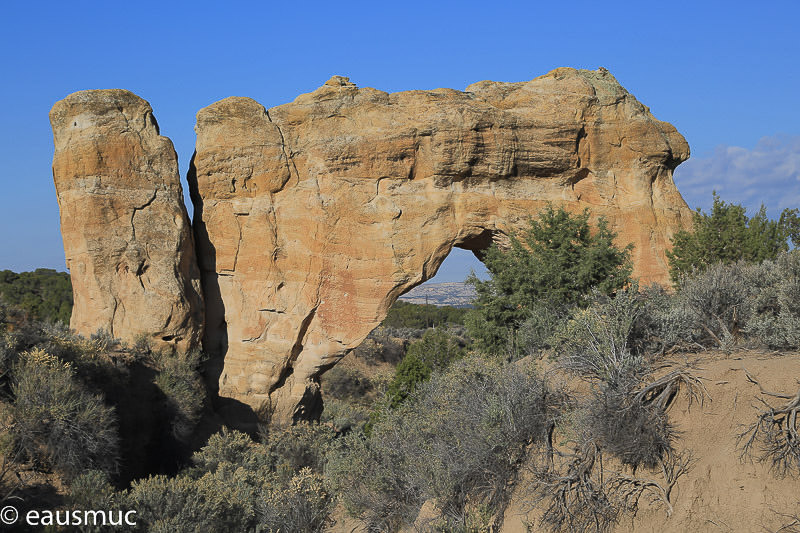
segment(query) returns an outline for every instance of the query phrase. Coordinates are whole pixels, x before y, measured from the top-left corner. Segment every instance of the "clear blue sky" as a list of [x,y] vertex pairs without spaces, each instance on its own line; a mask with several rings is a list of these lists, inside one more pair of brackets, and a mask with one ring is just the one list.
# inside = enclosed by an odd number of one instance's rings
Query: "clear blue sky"
[[[124,87],[150,101],[163,133],[174,140],[184,174],[194,145],[193,127],[196,110],[229,95],[251,96],[269,108],[292,100],[296,95],[313,90],[334,74],[348,75],[355,83],[388,91],[450,87],[460,89],[477,80],[526,81],[557,67],[606,68],[659,118],[673,123],[691,144],[694,158],[676,173],[676,181],[691,207],[709,205],[712,187],[723,192],[723,198],[755,207],[763,200],[772,211],[800,203],[800,47],[797,34],[800,6],[797,1],[745,2],[569,2],[560,7],[554,2],[283,2],[17,2],[4,5],[0,36],[3,106],[0,151],[0,269],[29,270],[38,267],[65,269],[58,224],[58,211],[51,174],[52,138],[47,115],[52,104],[75,90]],[[442,268],[440,281],[462,279],[471,265],[459,256]]]

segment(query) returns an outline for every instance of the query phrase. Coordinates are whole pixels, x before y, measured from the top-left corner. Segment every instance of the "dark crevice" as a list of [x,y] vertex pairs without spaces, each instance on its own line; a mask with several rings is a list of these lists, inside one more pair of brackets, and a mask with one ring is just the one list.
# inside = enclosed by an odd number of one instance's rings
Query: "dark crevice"
[[299,181],[299,173],[295,164],[291,156],[289,151],[287,150],[285,138],[283,132],[281,128],[277,123],[272,120],[268,110],[265,110],[266,116],[270,123],[274,124],[280,136],[281,140],[281,145],[282,151],[286,160],[287,170],[290,176],[292,176],[292,169],[294,169],[294,176],[297,181]]
[[314,306],[301,323],[295,342],[293,346],[288,360],[277,381],[269,388],[269,394],[284,386],[286,381],[293,373],[293,366],[303,348],[303,341],[317,310],[318,306]]
[[579,182],[584,179],[590,174],[590,170],[586,168],[580,168],[575,174],[567,178],[563,181],[563,185],[567,185],[573,188]]
[[132,232],[132,240],[136,240],[136,235],[134,221],[137,212],[143,210],[152,204],[156,198],[158,190],[154,189],[151,197],[142,205],[138,207],[133,207],[133,210],[130,223]]
[[577,156],[577,166],[579,169],[582,165],[581,156],[580,157],[581,151],[581,144],[582,140],[586,138],[587,134],[583,125],[578,132],[575,143],[575,152]]

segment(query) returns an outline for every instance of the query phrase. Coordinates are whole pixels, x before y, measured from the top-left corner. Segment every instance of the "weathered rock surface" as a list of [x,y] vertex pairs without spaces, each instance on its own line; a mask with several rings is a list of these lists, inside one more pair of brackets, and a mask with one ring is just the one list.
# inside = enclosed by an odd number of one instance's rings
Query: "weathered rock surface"
[[279,422],[309,415],[317,406],[317,376],[366,338],[398,296],[432,276],[454,245],[478,252],[523,225],[549,202],[576,212],[589,207],[594,217],[606,216],[621,245],[634,243],[635,274],[645,281],[667,281],[665,250],[673,233],[690,222],[690,212],[672,181],[672,170],[690,154],[686,141],[671,125],[657,120],[606,71],[557,70],[525,83],[478,82],[464,92],[446,89],[388,94],[371,88],[360,89],[343,77],[334,77],[318,90],[269,111],[250,98],[227,98],[198,112],[196,153],[189,178],[195,210],[195,229],[207,307],[205,349],[224,357],[219,379],[219,393],[257,407],[269,401]]
[[193,240],[179,180],[177,156],[170,140],[160,135],[149,104],[129,91],[119,90],[79,91],[56,103],[50,113],[55,145],[53,172],[60,210],[62,235],[74,292],[74,305],[70,326],[81,334],[89,335],[101,328],[126,341],[132,341],[140,334],[147,334],[157,347],[171,346],[182,351],[198,346],[202,333],[203,309],[198,268],[195,260]]

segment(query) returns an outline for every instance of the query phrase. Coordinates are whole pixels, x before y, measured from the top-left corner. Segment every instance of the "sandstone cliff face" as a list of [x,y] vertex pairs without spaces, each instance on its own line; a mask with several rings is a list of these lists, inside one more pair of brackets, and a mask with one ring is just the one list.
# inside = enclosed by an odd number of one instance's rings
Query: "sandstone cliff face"
[[673,233],[690,222],[690,212],[672,181],[672,170],[690,154],[686,141],[671,125],[657,120],[606,71],[556,70],[531,82],[517,83],[478,82],[464,92],[446,89],[388,94],[371,88],[360,89],[343,77],[334,77],[318,90],[269,111],[249,98],[227,98],[198,112],[197,148],[189,178],[195,210],[195,231],[207,305],[204,347],[225,359],[219,377],[219,393],[257,407],[268,401],[280,422],[310,415],[317,406],[317,377],[365,338],[399,295],[433,276],[454,245],[478,252],[521,227],[549,202],[577,212],[589,207],[594,217],[605,216],[621,244],[634,243],[635,274],[645,281],[667,281],[665,250]]
[[199,277],[188,216],[183,201],[176,155],[171,141],[160,135],[150,104],[127,90],[98,90],[75,93],[56,103],[50,113],[55,145],[53,172],[58,198],[67,266],[70,270],[74,296],[74,305],[70,326],[79,333],[89,335],[102,328],[119,338],[131,342],[140,334],[147,334],[157,347],[172,347],[185,350],[198,346],[202,333],[203,311]]

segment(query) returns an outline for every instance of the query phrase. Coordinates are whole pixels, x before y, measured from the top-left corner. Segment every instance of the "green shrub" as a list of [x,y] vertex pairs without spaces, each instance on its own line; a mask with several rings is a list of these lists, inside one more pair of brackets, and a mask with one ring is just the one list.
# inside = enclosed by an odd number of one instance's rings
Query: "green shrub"
[[543,303],[534,303],[528,310],[528,318],[519,325],[517,337],[520,349],[520,355],[528,355],[541,350],[555,348],[560,342],[559,333],[573,310],[567,306],[562,306],[558,308],[551,308]]
[[627,290],[618,292],[615,297],[608,297],[598,293],[594,295],[593,304],[585,309],[575,308],[571,316],[559,333],[557,351],[559,363],[565,368],[585,377],[611,383],[632,376],[640,376],[645,368],[645,362],[641,354],[634,352],[631,337],[636,323],[642,312],[642,305],[636,285]]
[[76,373],[93,392],[108,391],[118,380],[120,376],[120,370],[109,356],[108,352],[121,347],[118,339],[113,339],[108,333],[101,330],[87,338],[74,334],[64,325],[59,323],[49,324],[40,324],[41,328],[42,340],[36,345],[45,351],[72,365]]
[[416,389],[419,384],[429,379],[432,371],[431,365],[426,364],[417,354],[407,354],[398,366],[394,377],[387,390],[388,403],[391,408],[396,408]]
[[703,271],[685,279],[678,294],[695,322],[695,328],[699,330],[699,343],[728,349],[732,346],[742,327],[746,322],[749,301],[755,294],[755,282],[759,268],[742,261],[728,265],[718,263],[710,266]]
[[399,328],[418,329],[437,328],[450,324],[463,325],[467,309],[457,308],[450,306],[422,305],[398,300],[391,307],[381,325],[388,328]]
[[370,333],[363,343],[352,352],[354,356],[370,364],[384,362],[396,365],[403,357],[405,350],[405,339],[418,338],[422,336],[422,330],[413,330],[405,329],[399,330],[395,328],[378,327]]
[[322,531],[328,520],[332,507],[332,500],[325,487],[322,475],[313,472],[308,468],[303,468],[293,476],[286,486],[272,487],[262,491],[256,503],[256,514],[258,525],[262,531],[278,533],[282,532],[313,533]]
[[466,323],[469,332],[480,348],[494,354],[510,353],[513,357],[517,355],[517,330],[520,324],[529,317],[529,311],[538,307],[559,311],[563,306],[580,305],[584,296],[594,289],[604,294],[612,294],[629,283],[632,266],[630,258],[631,244],[621,250],[614,245],[615,234],[609,229],[605,220],[601,218],[595,232],[590,228],[588,211],[573,216],[562,208],[556,210],[550,205],[540,213],[538,220],[530,220],[530,226],[523,234],[511,234],[508,248],[504,249],[494,245],[488,249],[483,260],[491,276],[489,280],[483,282],[473,275],[468,280],[476,289],[475,309],[467,314]]
[[667,292],[660,285],[654,284],[640,291],[637,282],[612,297],[595,292],[587,297],[584,310],[580,305],[566,308],[559,313],[552,313],[543,307],[540,313],[523,323],[520,329],[520,338],[524,354],[545,348],[562,355],[576,356],[576,352],[591,350],[593,345],[605,344],[616,349],[622,347],[631,355],[649,359],[670,350],[680,349],[689,350],[697,347],[696,319],[682,300]]
[[155,383],[164,395],[166,400],[166,408],[170,415],[172,432],[173,436],[180,441],[186,440],[190,436],[201,416],[205,399],[205,388],[199,371],[203,358],[202,353],[197,350],[185,353],[152,352],[152,359],[157,371]]
[[634,323],[629,344],[637,354],[648,355],[662,355],[666,352],[678,349],[690,351],[698,347],[697,341],[701,336],[697,330],[697,322],[683,300],[668,292],[661,286],[657,284],[653,284],[641,291],[639,298],[640,304],[640,311],[637,319]]
[[[69,511],[77,509],[84,510],[107,510],[113,512],[115,521],[120,521],[118,513],[122,511],[123,515],[127,510],[122,510],[117,504],[117,494],[111,484],[107,472],[91,470],[81,474],[70,482],[69,491],[66,498]],[[106,526],[91,523],[75,527],[76,531],[83,533],[100,533],[114,529]]]
[[421,339],[410,344],[406,352],[406,356],[411,355],[416,357],[433,370],[441,370],[445,368],[455,361],[464,356],[464,341],[443,328],[436,328],[426,330]]
[[39,349],[21,354],[13,369],[12,392],[15,399],[12,410],[14,421],[13,435],[17,444],[35,462],[52,467],[68,477],[89,469],[116,471],[118,456],[118,441],[114,411],[105,405],[100,397],[90,394],[76,378],[72,366]]
[[240,463],[249,467],[256,468],[270,464],[265,454],[259,460],[254,453],[258,449],[252,438],[246,434],[238,431],[231,431],[223,427],[222,431],[211,436],[205,446],[195,453],[192,457],[192,463],[204,472],[215,472],[222,463]]
[[759,290],[749,301],[748,323],[743,327],[745,333],[755,338],[768,347],[779,349],[793,349],[800,346],[800,251],[797,250],[780,255],[775,261],[765,261],[751,279]]
[[87,509],[112,509],[114,505],[114,487],[112,486],[107,472],[96,470],[90,470],[81,474],[72,480],[69,487],[69,493],[67,499],[72,508]]
[[23,272],[18,274],[8,270],[0,271],[0,296],[9,305],[17,307],[25,311],[34,320],[69,324],[73,300],[72,289],[69,274],[49,269],[40,268],[32,272]]
[[23,458],[24,452],[16,443],[14,434],[11,430],[14,424],[12,406],[4,401],[0,401],[0,458],[0,495],[0,503],[15,497],[18,489],[22,486],[23,482],[19,475],[21,468],[20,462]]
[[731,264],[716,263],[683,278],[676,295],[668,295],[661,291],[650,290],[645,296],[647,323],[652,334],[651,351],[660,346],[660,352],[675,346],[686,348],[690,346],[730,348],[742,341],[778,349],[793,349],[800,345],[800,258],[800,251],[779,253],[775,260],[766,260],[761,263],[750,263],[742,260]]
[[271,428],[265,437],[263,445],[268,451],[271,461],[270,467],[282,480],[287,480],[295,473],[304,468],[310,468],[316,472],[321,472],[324,466],[326,454],[335,435],[332,428],[316,423],[299,423],[295,425],[281,428]]
[[434,498],[446,516],[460,516],[464,514],[468,495],[497,505],[523,454],[526,443],[544,440],[553,416],[556,398],[531,366],[505,365],[475,357],[469,357],[455,362],[443,372],[433,374],[430,380],[420,385],[398,409],[385,411],[375,422],[368,438],[354,433],[338,440],[326,471],[348,511],[368,521],[375,530],[411,523],[425,500]]
[[330,425],[338,433],[344,433],[364,427],[370,416],[370,408],[365,405],[363,406],[353,402],[339,400],[335,399],[325,399],[323,412],[321,418],[320,423]]
[[321,380],[321,385],[326,401],[329,399],[355,399],[363,397],[364,395],[373,390],[373,385],[370,379],[356,368],[349,367],[342,364],[338,364],[324,373]]
[[433,371],[442,370],[454,361],[464,356],[464,351],[458,339],[442,329],[428,329],[419,341],[414,342],[409,345],[405,356],[397,368],[395,376],[388,388],[387,393],[390,406],[394,408],[401,404],[410,393],[421,383],[428,379]]
[[192,457],[193,466],[175,477],[155,476],[134,483],[130,490],[120,496],[121,506],[137,510],[141,530],[161,532],[276,531],[319,532],[326,524],[333,503],[319,473],[315,473],[311,468],[320,468],[325,448],[323,443],[331,434],[330,429],[307,425],[303,427],[275,430],[262,445],[243,433],[224,430],[210,438],[208,444]]
[[[154,476],[133,483],[130,490],[122,494],[120,503],[122,508],[136,509],[137,513],[137,530],[153,533],[184,533],[228,531],[245,531],[252,523],[252,518],[248,519],[246,504],[252,504],[255,498],[253,492],[242,494],[243,490],[235,490],[235,485],[231,481],[238,481],[245,473],[236,471],[234,480],[224,479],[219,476],[207,474],[197,479],[184,475],[171,478],[166,476]],[[251,488],[243,483],[239,487],[244,490]]]
[[748,262],[759,262],[769,259],[775,259],[780,253],[788,250],[788,240],[791,239],[795,245],[800,244],[800,220],[797,209],[784,209],[778,221],[768,220],[764,205],[751,219],[746,216],[744,207],[736,204],[727,204],[714,193],[713,206],[709,215],[698,209],[694,214],[692,231],[682,230],[676,233],[672,240],[673,246],[667,253],[670,265],[670,271],[673,282],[678,284],[695,270],[701,271],[716,263],[730,264],[742,260]]

